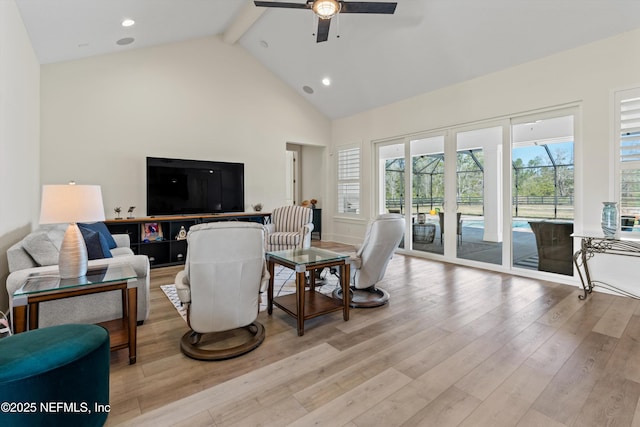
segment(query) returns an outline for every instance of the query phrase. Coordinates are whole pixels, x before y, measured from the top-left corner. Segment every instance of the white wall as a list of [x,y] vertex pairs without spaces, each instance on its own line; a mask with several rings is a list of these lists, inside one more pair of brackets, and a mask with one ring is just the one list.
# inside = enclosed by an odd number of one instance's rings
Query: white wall
[[301,155],[302,159],[301,168],[301,179],[302,183],[301,194],[301,200],[309,200],[314,199],[318,200],[317,208],[321,208],[324,201],[328,195],[325,193],[326,189],[325,180],[327,175],[326,154],[326,148],[314,146],[302,146]]
[[[339,145],[362,141],[363,153],[363,195],[373,194],[372,141],[511,115],[561,105],[576,103],[580,106],[577,137],[583,145],[576,147],[576,228],[599,229],[601,201],[613,198],[611,183],[613,179],[612,158],[613,90],[640,85],[640,29],[611,38],[419,96],[387,106],[333,122],[332,151]],[[374,201],[362,205],[362,220],[358,223],[336,219],[325,227],[326,239],[350,243],[362,238]],[[335,180],[329,185],[335,189]]]
[[282,82],[239,46],[225,44],[217,36],[63,63],[42,66],[42,106],[41,171],[43,184],[75,182],[102,185],[107,217],[113,217],[114,206],[136,206],[135,216],[146,216],[146,193],[145,160],[147,156],[239,162],[245,163],[245,209],[251,211],[251,204],[262,202],[267,212],[284,203],[285,157],[286,142],[324,146],[330,143],[330,122],[298,94]]
[[[9,247],[27,234],[37,220],[39,200],[39,66],[17,8],[13,0],[2,0],[0,4],[0,144],[0,238],[0,253],[4,254]],[[8,272],[6,255],[0,258],[0,283],[5,283]],[[8,298],[4,290],[4,286],[0,286],[0,310],[5,311],[8,306]]]

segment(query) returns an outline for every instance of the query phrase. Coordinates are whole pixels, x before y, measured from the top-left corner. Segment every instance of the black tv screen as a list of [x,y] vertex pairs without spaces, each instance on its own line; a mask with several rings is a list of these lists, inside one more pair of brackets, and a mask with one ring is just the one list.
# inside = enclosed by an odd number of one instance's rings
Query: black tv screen
[[147,215],[175,215],[204,214],[228,212],[244,212],[244,164],[221,162],[147,157]]

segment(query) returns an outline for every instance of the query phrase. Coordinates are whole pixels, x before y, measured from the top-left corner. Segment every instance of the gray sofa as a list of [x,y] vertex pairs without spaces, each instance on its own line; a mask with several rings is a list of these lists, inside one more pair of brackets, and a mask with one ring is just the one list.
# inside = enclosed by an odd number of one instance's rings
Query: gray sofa
[[[32,273],[57,272],[58,252],[67,224],[41,226],[7,250],[9,273],[6,283],[6,288],[11,308],[13,293],[22,286],[28,275]],[[39,313],[39,327],[68,323],[96,323],[122,317],[122,299],[120,290],[81,296],[41,303]],[[111,249],[112,258],[89,260],[89,266],[123,262],[129,263],[134,269],[137,275],[138,300],[137,319],[139,324],[147,319],[149,314],[149,291],[150,265],[147,256],[134,254],[130,248],[129,236],[125,234],[112,235],[118,247]]]

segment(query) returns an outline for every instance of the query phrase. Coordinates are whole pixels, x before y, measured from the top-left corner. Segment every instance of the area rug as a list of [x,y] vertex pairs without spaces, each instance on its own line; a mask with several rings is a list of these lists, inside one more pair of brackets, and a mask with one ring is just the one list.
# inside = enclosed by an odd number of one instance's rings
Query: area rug
[[187,312],[186,308],[182,306],[177,293],[176,289],[175,284],[170,284],[166,285],[161,285],[160,287],[169,300],[173,305],[174,307],[185,321],[187,321]]
[[[276,266],[274,282],[274,297],[291,294],[295,292],[295,271],[282,266]],[[161,289],[184,320],[186,321],[187,309],[182,306],[174,284],[160,285]],[[317,278],[317,289],[324,294],[330,294],[337,285],[338,279],[335,275],[331,275],[326,268],[320,275],[319,281]],[[267,306],[267,297],[266,292],[262,294],[260,307],[260,311],[266,310]]]

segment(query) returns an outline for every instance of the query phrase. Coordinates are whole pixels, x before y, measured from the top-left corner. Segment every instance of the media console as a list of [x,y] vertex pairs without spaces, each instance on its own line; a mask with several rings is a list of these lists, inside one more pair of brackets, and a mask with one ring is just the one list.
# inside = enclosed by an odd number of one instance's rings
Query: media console
[[148,256],[152,268],[184,264],[186,259],[187,247],[186,239],[180,238],[180,232],[183,227],[187,233],[191,226],[204,223],[223,221],[243,221],[265,223],[269,223],[271,213],[255,212],[251,213],[227,213],[204,215],[166,216],[145,217],[130,219],[114,219],[104,221],[111,234],[128,234],[130,239],[130,246],[134,253]]

